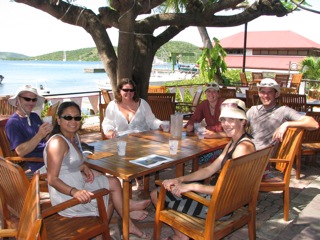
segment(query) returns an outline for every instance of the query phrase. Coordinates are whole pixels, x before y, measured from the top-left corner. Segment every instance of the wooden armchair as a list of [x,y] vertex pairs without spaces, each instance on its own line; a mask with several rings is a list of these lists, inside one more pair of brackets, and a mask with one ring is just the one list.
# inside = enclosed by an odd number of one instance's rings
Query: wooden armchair
[[99,104],[99,114],[100,128],[101,136],[102,140],[106,140],[107,138],[104,133],[102,127],[102,123],[104,119],[105,115],[105,113],[108,103],[104,103],[106,104]]
[[258,96],[258,98],[259,100],[258,91],[250,90],[246,90],[246,108],[248,109],[254,105],[257,105],[257,98],[253,96]]
[[281,87],[286,87],[288,86],[289,76],[291,75],[287,74],[276,74],[275,76],[275,80],[280,86]]
[[5,131],[5,126],[8,120],[9,119],[3,119],[5,120],[0,120],[0,147],[2,151],[3,157],[4,157],[8,160],[15,162],[27,161],[36,162],[43,162],[43,160],[42,158],[32,157],[28,158],[24,157],[18,157],[15,151],[11,151],[10,146],[10,144]]
[[[255,239],[255,221],[257,197],[260,183],[262,176],[267,164],[272,147],[269,147],[262,150],[234,159],[229,159],[222,170],[210,200],[204,198],[193,192],[189,192],[182,194],[188,197],[209,207],[208,208],[206,219],[202,219],[170,209],[165,209],[164,204],[166,192],[160,181],[156,181],[161,187],[156,209],[154,233],[154,239],[160,239],[160,235],[162,223],[165,223],[187,235],[193,239],[201,239],[205,240],[214,239],[220,239],[247,224],[248,224],[249,239]],[[232,218],[225,221],[219,221],[220,218],[233,212]]]
[[151,86],[151,84],[148,88],[148,93],[166,93],[166,87],[164,86]]
[[0,96],[0,115],[6,116],[10,116],[16,111],[16,107],[15,107],[10,104],[9,105],[8,99],[12,96],[8,95],[6,96]]
[[[102,239],[110,239],[109,232],[108,220],[103,198],[103,196],[110,192],[106,189],[101,189],[93,192],[92,199],[97,199],[98,204],[99,216],[95,217],[84,217],[66,218],[59,215],[58,212],[70,207],[80,204],[78,200],[74,198],[58,205],[54,206],[50,206],[50,204],[41,204],[42,210],[43,224],[41,231],[41,239],[89,239],[102,234],[104,238]],[[2,158],[0,158],[0,173],[1,177],[0,186],[3,196],[1,200],[2,214],[2,228],[8,228],[6,227],[14,228],[21,222],[23,205],[26,200],[27,190],[29,188],[30,184],[25,174],[20,166]]]
[[288,94],[283,93],[282,95],[281,93],[281,104],[284,105],[285,105],[296,110],[297,111],[302,112],[306,112],[306,101],[307,103],[306,95],[302,94],[303,95],[297,94]]
[[[42,224],[42,219],[40,209],[39,181],[39,174],[35,174],[26,192],[25,200],[22,208],[20,220],[17,228],[4,228],[0,229],[0,238],[9,237],[14,237],[18,239],[34,240],[39,239],[40,231]],[[5,195],[1,188],[0,195],[0,200],[1,204],[6,202]]]
[[226,99],[232,98],[236,98],[236,89],[222,88],[221,88],[219,92],[220,97]]
[[51,116],[52,118],[52,124],[54,125],[55,123],[57,112],[60,102],[59,101],[55,103],[50,106],[47,112],[46,116]]
[[[200,102],[200,101],[202,94],[203,91],[201,90],[197,90],[193,98],[192,102],[177,102],[176,105],[176,109],[180,111],[180,112],[193,113],[195,110],[197,106]],[[183,110],[186,109],[187,111]]]
[[155,117],[161,120],[166,120],[170,121],[170,116],[175,113],[175,109],[174,102],[169,98],[162,98],[150,96],[148,98],[148,102],[150,106],[153,113],[154,113]]
[[[312,158],[311,160],[313,165],[317,166],[316,159],[317,154],[320,152],[320,129],[316,129],[318,130],[310,131],[305,131],[304,134],[302,142],[301,155],[307,156],[311,156]],[[306,115],[312,117],[317,121],[320,122],[320,112],[307,112]],[[297,161],[300,161],[300,157],[298,154],[297,159]]]
[[149,97],[156,98],[154,97],[163,98],[168,98],[172,101],[171,102],[175,104],[176,98],[176,94],[174,93],[161,93],[151,92],[153,93],[148,93],[148,99],[149,101]]
[[274,191],[283,191],[283,199],[284,213],[283,217],[285,221],[289,221],[289,211],[290,195],[290,191],[289,187],[292,167],[296,156],[301,146],[302,139],[303,135],[303,129],[297,128],[288,128],[282,143],[279,146],[273,158],[270,159],[270,163],[274,164],[274,171],[272,171],[277,177],[266,180],[262,180],[259,191],[265,192]]
[[259,83],[263,78],[263,73],[261,72],[252,72],[252,82],[255,82],[257,80]]
[[254,86],[257,84],[253,82],[248,82],[246,75],[244,72],[240,72],[239,74],[240,76],[241,86],[245,87],[249,87],[249,89],[253,86]]
[[303,75],[301,74],[292,74],[292,80],[291,78],[290,88],[293,88],[295,92],[296,93],[300,92],[299,91],[300,86]]
[[101,93],[103,97],[105,103],[107,104],[114,99],[113,94],[113,92],[109,90],[103,89],[101,89]]

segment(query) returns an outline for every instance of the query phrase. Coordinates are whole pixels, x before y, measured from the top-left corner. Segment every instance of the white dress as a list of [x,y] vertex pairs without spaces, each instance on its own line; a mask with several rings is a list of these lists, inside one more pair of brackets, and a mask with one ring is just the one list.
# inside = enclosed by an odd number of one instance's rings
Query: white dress
[[[80,171],[80,167],[84,161],[82,154],[81,157],[78,152],[74,147],[62,134],[56,134],[50,138],[46,145],[48,145],[52,139],[56,137],[60,137],[64,139],[68,144],[69,150],[62,162],[59,177],[61,180],[70,186],[79,189],[85,189],[92,192],[92,191],[103,188],[109,189],[109,182],[107,177],[103,175],[95,176],[93,183],[85,182],[84,177]],[[85,204],[80,204],[68,209],[59,212],[60,215],[67,217],[97,216],[98,216],[98,212],[97,203],[95,199],[89,203]],[[53,206],[72,198],[71,196],[62,193],[57,190],[52,186],[48,185],[50,195],[51,203]],[[45,147],[44,152],[44,159],[45,165],[47,168],[47,150]],[[109,195],[105,195],[104,198],[105,205],[107,210],[108,205]],[[80,143],[79,135],[76,135],[77,142]],[[78,144],[81,152],[82,152],[81,146],[82,145]]]
[[162,121],[156,118],[151,109],[149,105],[144,99],[140,99],[140,103],[138,108],[135,114],[129,123],[126,118],[119,109],[117,105],[114,100],[109,103],[106,110],[105,117],[102,124],[103,131],[106,135],[109,130],[114,130],[117,134],[119,136],[127,134],[134,132],[141,132],[159,128]]

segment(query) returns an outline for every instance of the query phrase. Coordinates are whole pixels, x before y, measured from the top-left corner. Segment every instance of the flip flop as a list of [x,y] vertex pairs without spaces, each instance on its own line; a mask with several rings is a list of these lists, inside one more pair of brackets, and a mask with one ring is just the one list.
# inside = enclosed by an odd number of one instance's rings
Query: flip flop
[[143,231],[142,232],[142,236],[138,236],[135,234],[130,233],[129,236],[129,240],[140,240],[142,239],[149,240],[151,239],[151,235],[146,233]]

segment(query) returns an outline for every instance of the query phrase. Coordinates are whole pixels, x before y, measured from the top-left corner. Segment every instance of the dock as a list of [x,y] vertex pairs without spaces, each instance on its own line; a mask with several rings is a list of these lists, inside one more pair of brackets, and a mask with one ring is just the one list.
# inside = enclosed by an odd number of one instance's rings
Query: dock
[[86,73],[104,73],[105,71],[105,69],[103,68],[85,68],[84,71]]

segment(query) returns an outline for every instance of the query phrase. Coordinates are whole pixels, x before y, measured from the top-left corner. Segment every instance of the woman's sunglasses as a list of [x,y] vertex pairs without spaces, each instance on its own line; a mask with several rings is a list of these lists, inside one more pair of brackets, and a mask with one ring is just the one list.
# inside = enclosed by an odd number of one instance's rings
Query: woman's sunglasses
[[20,96],[22,98],[26,101],[29,102],[29,101],[36,102],[37,100],[37,98],[31,98]]
[[82,117],[80,116],[73,117],[71,116],[61,116],[61,118],[66,119],[64,120],[71,121],[73,119],[76,121],[81,121]]
[[134,89],[121,89],[122,91],[127,92],[134,92],[136,90]]

